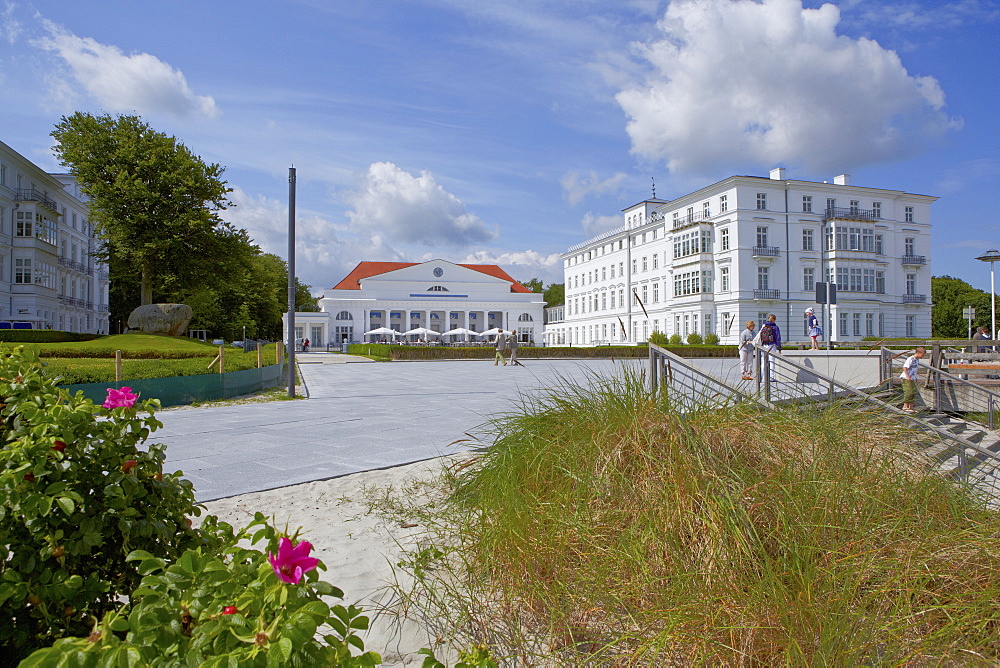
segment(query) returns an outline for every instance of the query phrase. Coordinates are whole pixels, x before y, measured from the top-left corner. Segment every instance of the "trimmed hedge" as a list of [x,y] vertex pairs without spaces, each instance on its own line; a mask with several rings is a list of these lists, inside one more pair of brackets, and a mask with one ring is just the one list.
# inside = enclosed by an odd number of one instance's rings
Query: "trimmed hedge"
[[[458,347],[414,346],[379,344],[351,344],[348,348],[349,354],[386,358],[397,361],[464,359],[492,359],[496,353],[493,347],[476,347],[466,348]],[[556,358],[573,359],[644,358],[648,357],[648,349],[646,345],[635,346],[555,347],[518,347],[518,357],[524,359],[552,359]],[[736,346],[689,346],[667,346],[667,350],[683,357],[708,357],[712,358],[737,357]]]
[[100,338],[105,335],[89,333],[68,332],[59,330],[0,330],[0,342],[23,343],[55,343],[88,341]]

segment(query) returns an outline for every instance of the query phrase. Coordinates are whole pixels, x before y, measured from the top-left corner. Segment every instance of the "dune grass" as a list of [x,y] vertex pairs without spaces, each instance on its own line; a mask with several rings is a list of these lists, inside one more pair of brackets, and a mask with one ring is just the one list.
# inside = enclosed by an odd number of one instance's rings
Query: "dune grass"
[[213,357],[217,352],[217,346],[187,337],[176,337],[136,333],[104,336],[90,341],[50,343],[1,343],[2,347],[11,348],[21,345],[36,347],[42,357],[63,357],[114,358],[116,350],[122,350],[124,357],[164,357],[177,358],[206,356]]
[[648,397],[635,377],[608,381],[596,389],[563,387],[491,423],[490,446],[474,464],[453,472],[446,481],[447,502],[406,511],[429,529],[426,537],[401,564],[417,583],[399,594],[410,615],[419,609],[434,630],[489,644],[495,652],[528,665],[993,665],[1000,660],[1000,517],[968,491],[928,471],[915,451],[917,437],[881,415],[840,406],[768,411],[752,405],[706,407],[680,412],[669,395]]

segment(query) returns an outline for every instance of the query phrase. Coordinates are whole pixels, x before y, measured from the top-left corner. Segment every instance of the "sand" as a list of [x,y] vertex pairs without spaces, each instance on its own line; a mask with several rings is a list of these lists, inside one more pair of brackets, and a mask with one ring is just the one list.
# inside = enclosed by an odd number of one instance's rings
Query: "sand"
[[427,486],[421,483],[434,480],[447,463],[471,459],[471,454],[452,455],[387,469],[359,473],[329,480],[301,484],[264,492],[251,493],[205,503],[208,512],[237,527],[245,526],[258,511],[272,518],[273,525],[279,529],[303,527],[302,538],[313,544],[313,552],[328,568],[320,577],[344,591],[343,603],[361,606],[372,621],[371,628],[363,638],[366,649],[380,652],[383,666],[419,666],[424,658],[414,652],[423,647],[434,647],[439,659],[452,658],[449,648],[427,633],[416,620],[378,612],[392,605],[395,598],[387,588],[397,579],[409,583],[396,567],[406,546],[411,546],[422,537],[424,530],[419,524],[402,517],[393,518],[373,507],[373,502],[387,493],[406,496],[410,500],[427,493]]

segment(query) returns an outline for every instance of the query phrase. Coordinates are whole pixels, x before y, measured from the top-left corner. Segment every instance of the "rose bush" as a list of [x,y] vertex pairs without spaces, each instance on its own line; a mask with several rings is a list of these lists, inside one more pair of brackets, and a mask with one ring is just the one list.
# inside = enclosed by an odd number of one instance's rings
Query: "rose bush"
[[[355,606],[329,605],[321,596],[344,597],[341,591],[318,578],[324,564],[306,555],[310,544],[280,535],[259,512],[252,523],[238,532],[209,515],[204,529],[219,538],[222,549],[193,548],[186,551],[172,564],[145,551],[134,551],[128,558],[145,577],[131,596],[131,603],[106,614],[86,637],[60,639],[51,647],[38,650],[20,664],[24,668],[61,665],[88,666],[142,665],[147,666],[376,666],[381,662],[378,653],[364,651],[364,643],[357,633],[368,628],[368,621]],[[300,577],[293,584],[285,568],[290,564]],[[265,543],[264,549],[253,549],[256,543]]]
[[200,514],[191,483],[176,473],[164,473],[165,446],[143,443],[160,424],[152,415],[159,403],[153,400],[129,406],[129,397],[119,396],[114,408],[98,406],[80,396],[71,396],[44,374],[36,352],[18,347],[12,354],[0,356],[0,630],[1,664],[6,665],[61,636],[89,631],[94,619],[117,607],[119,597],[130,592],[142,578],[135,565],[125,558],[139,548],[158,558],[171,559],[211,538],[190,528],[189,516]]

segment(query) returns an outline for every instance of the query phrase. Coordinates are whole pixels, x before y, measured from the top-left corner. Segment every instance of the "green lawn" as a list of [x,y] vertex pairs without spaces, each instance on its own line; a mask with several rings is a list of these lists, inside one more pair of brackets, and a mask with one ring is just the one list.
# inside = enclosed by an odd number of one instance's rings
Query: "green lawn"
[[[218,353],[218,347],[185,337],[172,337],[142,334],[125,334],[105,337],[88,342],[37,344],[1,344],[4,349],[22,345],[38,349],[47,374],[60,377],[63,384],[115,381],[115,350],[123,350],[122,380],[195,375],[218,372],[218,367],[206,368]],[[226,372],[254,368],[258,365],[256,352],[244,353],[241,349],[226,345],[224,351]],[[272,344],[265,347],[263,353],[263,365],[275,364],[276,346]]]

